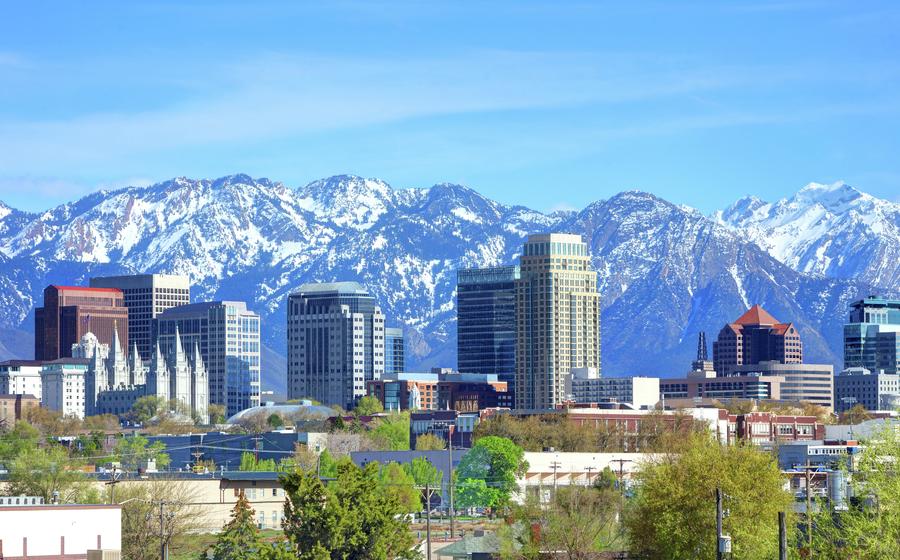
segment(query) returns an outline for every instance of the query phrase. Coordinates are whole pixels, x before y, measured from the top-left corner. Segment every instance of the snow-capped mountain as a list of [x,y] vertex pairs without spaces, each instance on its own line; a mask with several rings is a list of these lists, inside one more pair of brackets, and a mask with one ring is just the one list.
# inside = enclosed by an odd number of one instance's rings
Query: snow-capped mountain
[[698,329],[712,335],[752,303],[761,303],[778,318],[799,324],[809,359],[840,363],[840,328],[849,300],[871,291],[870,284],[853,279],[829,279],[799,272],[760,248],[729,222],[729,216],[760,210],[764,203],[748,202],[713,219],[645,193],[625,192],[576,212],[541,213],[524,207],[503,205],[460,185],[442,184],[426,189],[394,189],[383,181],[352,176],[332,177],[295,189],[268,180],[236,175],[210,181],[178,178],[148,187],[102,191],[36,215],[0,206],[0,353],[29,357],[30,349],[21,344],[22,332],[33,330],[33,307],[40,304],[42,289],[49,283],[84,283],[93,275],[140,272],[184,273],[192,279],[194,300],[217,298],[243,299],[264,318],[264,383],[270,387],[284,386],[279,367],[285,347],[285,303],[287,295],[306,281],[359,280],[377,297],[390,323],[406,328],[410,369],[434,365],[455,366],[455,270],[461,267],[511,263],[528,233],[569,230],[586,236],[600,277],[603,309],[603,365],[605,374],[680,375],[690,363]]
[[762,248],[787,265],[799,271],[839,278],[857,278],[878,286],[893,290],[900,290],[900,204],[876,198],[841,182],[828,185],[811,183],[794,195],[774,203],[768,203],[753,197],[740,199],[727,209],[713,216],[719,222],[744,232]]

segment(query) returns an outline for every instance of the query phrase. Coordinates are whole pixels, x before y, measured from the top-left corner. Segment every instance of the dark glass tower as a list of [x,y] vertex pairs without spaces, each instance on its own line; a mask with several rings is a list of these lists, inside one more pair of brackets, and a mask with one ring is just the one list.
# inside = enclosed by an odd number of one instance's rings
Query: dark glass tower
[[465,373],[494,374],[498,376],[498,380],[507,382],[509,394],[514,395],[516,360],[516,328],[515,283],[520,276],[518,266],[503,266],[499,267],[460,269],[457,276],[458,344],[458,371]]
[[384,340],[385,356],[384,375],[395,374],[405,372],[405,363],[404,340],[403,332],[402,328],[394,328],[386,327],[384,330]]

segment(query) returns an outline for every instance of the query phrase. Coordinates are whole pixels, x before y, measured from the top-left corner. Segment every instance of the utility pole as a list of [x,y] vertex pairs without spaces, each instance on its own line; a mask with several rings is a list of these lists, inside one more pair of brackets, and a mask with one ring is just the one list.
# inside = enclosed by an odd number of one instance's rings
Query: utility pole
[[454,539],[455,519],[453,477],[453,464],[452,439],[454,428],[452,424],[448,428],[448,443],[449,465],[449,504],[450,526],[450,538]]
[[557,486],[557,470],[563,465],[557,461],[553,461],[550,466],[553,470],[554,479],[553,482],[554,493],[554,497],[556,496]]
[[115,486],[119,481],[116,476],[117,472],[117,467],[113,465],[112,470],[112,475],[110,480],[111,481],[104,483],[110,487],[110,503],[115,505],[115,501],[114,492]]
[[431,552],[431,515],[430,510],[431,500],[430,481],[426,480],[425,488],[426,500],[426,552],[427,550],[426,560],[431,560],[432,556]]
[[262,438],[258,435],[256,435],[256,436],[252,438],[254,440],[255,444],[255,459],[258,464],[259,458],[259,443]]
[[809,559],[813,557],[812,542],[812,523],[811,482],[811,472],[815,467],[808,461],[803,467],[805,472],[806,494],[806,511],[805,511],[807,530],[807,539],[809,555],[808,554]]
[[167,560],[168,553],[167,546],[167,539],[165,538],[164,527],[164,501],[160,500],[159,505],[159,512],[160,534],[160,548],[161,560]]
[[786,529],[785,512],[778,512],[779,532],[779,560],[787,560],[787,548]]
[[591,484],[591,472],[597,468],[593,466],[587,466],[585,470],[586,470],[587,474],[587,482],[586,486],[590,486]]
[[723,533],[723,516],[722,491],[718,486],[716,489],[716,531],[717,535],[716,542],[716,560],[723,560],[723,554],[721,544]]
[[624,493],[624,464],[632,462],[631,460],[625,459],[614,459],[609,462],[614,463],[618,463],[619,466],[618,473],[620,492]]

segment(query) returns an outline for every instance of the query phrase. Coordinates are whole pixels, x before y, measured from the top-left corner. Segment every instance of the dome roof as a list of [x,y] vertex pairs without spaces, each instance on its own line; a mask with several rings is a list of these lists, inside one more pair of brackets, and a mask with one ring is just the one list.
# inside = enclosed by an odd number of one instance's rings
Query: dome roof
[[304,416],[310,420],[324,420],[337,415],[334,410],[326,406],[298,403],[290,404],[271,404],[252,407],[241,411],[230,417],[225,423],[235,424],[244,419],[261,414],[270,415],[276,413],[283,417]]

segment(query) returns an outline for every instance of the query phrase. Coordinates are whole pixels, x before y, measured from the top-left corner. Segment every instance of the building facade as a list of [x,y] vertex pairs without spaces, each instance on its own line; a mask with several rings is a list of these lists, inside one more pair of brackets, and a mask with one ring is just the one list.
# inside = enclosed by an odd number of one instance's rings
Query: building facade
[[835,411],[839,413],[848,410],[859,403],[869,411],[892,410],[900,397],[900,375],[893,373],[873,373],[869,370],[861,367],[851,367],[845,369],[838,375],[834,377],[834,399]]
[[385,349],[384,374],[394,374],[406,371],[405,360],[405,342],[402,328],[385,328],[385,340],[384,345]]
[[758,305],[754,305],[734,322],[724,326],[713,345],[714,369],[721,375],[727,375],[735,368],[746,365],[752,365],[764,362],[773,361],[788,364],[802,364],[802,344],[799,333],[792,323],[781,323]]
[[900,300],[894,300],[873,296],[852,303],[848,322],[844,327],[844,368],[865,368],[871,372],[900,373]]
[[762,362],[754,365],[745,365],[732,368],[733,375],[757,375],[762,377],[775,376],[783,378],[780,385],[781,400],[798,402],[805,401],[825,407],[831,410],[834,404],[833,399],[834,378],[833,367],[829,364],[808,364],[769,362]]
[[33,396],[28,394],[5,394],[0,391],[0,428],[12,428],[15,422],[25,418],[29,410],[40,406],[40,400]]
[[35,308],[35,361],[50,361],[70,356],[71,345],[78,343],[82,336],[89,332],[93,332],[102,343],[111,344],[114,332],[118,333],[121,340],[128,340],[128,310],[125,306],[124,295],[120,290],[112,288],[94,288],[51,285],[45,288],[43,295],[43,307]]
[[520,278],[516,282],[516,358],[515,407],[526,409],[551,409],[566,399],[566,377],[575,368],[593,368],[600,372],[600,302],[597,287],[597,274],[592,268],[587,245],[579,235],[563,234],[531,235],[526,242],[520,260]]
[[41,371],[42,391],[42,406],[58,412],[64,416],[72,416],[80,418],[84,418],[86,414],[86,376],[91,361],[84,358],[62,358],[44,363]]
[[358,282],[336,282],[330,283],[304,284],[296,293],[289,295],[287,315],[288,359],[288,399],[309,398],[327,405],[338,405],[346,409],[353,408],[360,397],[366,396],[366,382],[381,379],[385,368],[385,336],[384,317],[373,296]]
[[40,373],[43,362],[31,360],[9,360],[0,363],[0,394],[11,394],[32,395],[40,400],[42,395],[41,390],[41,380]]
[[640,376],[632,377],[607,378],[602,376],[592,368],[573,368],[571,376],[571,390],[569,394],[572,400],[577,403],[602,403],[607,402],[626,403],[638,409],[654,407],[660,401],[660,379]]
[[152,356],[154,340],[154,319],[166,309],[190,303],[190,282],[186,276],[161,274],[132,275],[90,278],[90,287],[105,288],[115,288],[122,291],[124,298],[124,304],[128,311],[128,330],[127,347],[130,349],[136,346],[142,360],[149,361]]
[[160,313],[156,320],[157,341],[163,356],[176,355],[179,341],[183,351],[191,353],[196,346],[204,365],[209,384],[208,391],[209,403],[223,405],[227,408],[227,416],[260,404],[261,363],[260,320],[259,315],[247,309],[246,303],[238,301],[216,301],[190,304],[171,308]]
[[453,448],[462,448],[466,449],[472,446],[475,428],[480,420],[479,412],[459,412],[455,410],[433,410],[433,411],[411,412],[410,417],[410,448],[415,450],[417,438],[426,434],[430,434],[452,443]]
[[27,504],[0,504],[0,551],[5,560],[24,560],[28,558],[47,560],[63,559],[72,560],[86,559],[89,550],[121,551],[121,505]]
[[493,374],[507,383],[511,394],[515,395],[516,347],[516,282],[520,277],[519,265],[495,267],[460,269],[457,273],[457,341],[458,371],[465,373]]
[[469,374],[453,372],[408,373],[386,374],[380,379],[369,381],[367,385],[367,393],[380,401],[386,411],[409,410],[455,410],[461,412],[476,412],[485,408],[511,408],[512,399],[506,383],[498,380],[496,375]]
[[685,378],[675,378],[661,379],[659,383],[660,396],[665,405],[669,405],[680,399],[753,400],[782,400],[781,388],[785,378],[772,375],[768,376],[756,375],[734,375],[723,377],[710,377],[703,375],[689,375]]

